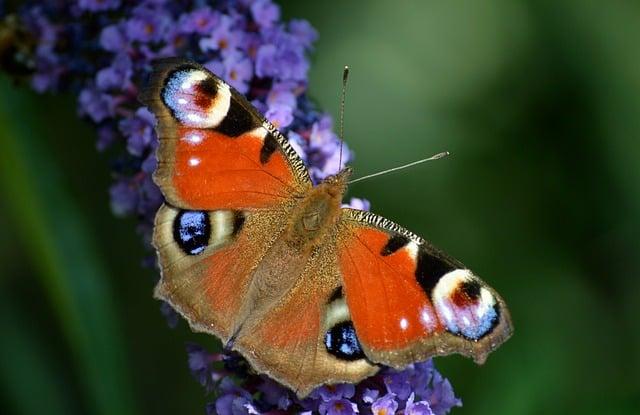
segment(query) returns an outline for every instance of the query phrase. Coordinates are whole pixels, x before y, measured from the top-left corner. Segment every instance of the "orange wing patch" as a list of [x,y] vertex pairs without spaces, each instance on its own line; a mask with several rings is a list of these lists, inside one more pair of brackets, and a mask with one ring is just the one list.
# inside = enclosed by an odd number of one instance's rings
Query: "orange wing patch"
[[157,130],[160,143],[157,153],[158,165],[154,178],[168,203],[179,208],[194,210],[243,209],[274,207],[301,194],[312,187],[305,165],[285,138],[240,94],[201,65],[177,59],[166,59],[156,63],[148,86],[139,98],[152,110],[158,121]]
[[390,351],[404,348],[414,342],[435,332],[442,330],[430,301],[421,286],[417,283],[415,275],[416,264],[415,255],[409,246],[386,256],[380,254],[389,240],[389,235],[379,230],[363,227],[354,229],[339,249],[339,260],[343,277],[346,299],[359,340],[369,348],[382,351]]
[[175,191],[180,199],[189,205],[210,210],[221,209],[239,209],[264,207],[279,203],[288,198],[295,190],[295,179],[283,153],[275,151],[277,144],[274,137],[261,126],[240,136],[233,138],[213,130],[195,129],[180,127],[178,131],[179,140],[176,144],[172,180]]

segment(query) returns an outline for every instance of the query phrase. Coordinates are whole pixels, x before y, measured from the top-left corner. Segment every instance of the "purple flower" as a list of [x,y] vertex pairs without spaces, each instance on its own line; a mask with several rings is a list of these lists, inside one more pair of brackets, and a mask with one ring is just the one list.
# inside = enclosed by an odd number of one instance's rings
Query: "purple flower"
[[185,33],[196,33],[206,35],[212,31],[219,22],[221,15],[209,7],[202,7],[182,15],[178,24],[179,28]]
[[241,45],[243,40],[244,34],[242,31],[233,27],[234,20],[230,16],[222,15],[215,27],[213,32],[210,37],[200,39],[199,44],[200,49],[204,52],[213,51],[217,51],[223,54],[233,51]]
[[396,396],[401,400],[406,400],[409,396],[411,392],[411,386],[409,383],[409,371],[394,371],[390,371],[383,377],[384,383],[388,392]]
[[253,65],[248,57],[238,50],[233,50],[227,54],[223,62],[225,70],[223,77],[227,82],[241,93],[246,93],[249,89],[249,82],[253,75]]
[[319,396],[324,402],[328,401],[332,399],[347,398],[353,397],[355,393],[355,389],[354,385],[350,384],[336,384],[334,385],[325,385],[318,388],[313,392],[313,396]]
[[252,405],[249,397],[245,396],[238,396],[231,394],[227,394],[216,400],[215,407],[215,413],[218,415],[231,415],[254,414],[259,414],[256,408]]
[[388,394],[383,397],[377,400],[372,404],[371,408],[373,415],[394,415],[398,407],[398,403],[395,399],[395,396],[392,394]]
[[128,46],[128,42],[122,26],[123,25],[118,24],[115,24],[104,27],[100,34],[99,40],[101,47],[107,51],[116,53],[126,50],[124,49]]
[[110,95],[102,93],[95,89],[91,87],[81,90],[79,97],[79,113],[88,115],[94,122],[98,123],[106,119],[115,115],[115,111],[116,103],[114,98]]
[[[162,57],[181,56],[184,49],[188,47],[189,43],[189,37],[180,26],[174,26],[166,31],[163,39],[165,43],[165,46],[161,48],[157,55]],[[149,56],[153,56],[153,52],[149,51]]]
[[319,413],[323,415],[350,415],[355,414],[359,412],[357,405],[346,399],[336,398],[332,398],[331,400],[321,403],[319,409]]
[[169,29],[171,22],[170,18],[162,12],[152,9],[140,8],[138,13],[126,22],[126,34],[129,39],[133,41],[137,41],[145,43],[150,42],[156,42],[162,39],[167,29]]
[[120,0],[78,0],[78,7],[83,10],[94,12],[108,10],[117,8],[120,4]]
[[273,26],[280,16],[280,8],[270,0],[257,0],[252,3],[250,8],[253,18],[260,27],[264,28],[269,28]]
[[111,208],[116,216],[127,216],[133,214],[136,210],[138,195],[138,193],[134,186],[126,180],[120,180],[113,185],[110,189]]
[[258,49],[256,57],[256,74],[260,77],[272,77],[278,79],[304,80],[308,71],[308,62],[305,58],[303,49],[301,44],[295,45],[290,41],[285,44],[281,44],[277,46],[273,44],[265,44]]
[[130,83],[130,79],[133,73],[132,64],[131,60],[127,54],[123,53],[119,53],[114,59],[111,65],[100,70],[96,75],[96,86],[102,91],[104,91],[115,88],[127,88]]
[[270,378],[263,376],[263,383],[262,383],[256,387],[262,394],[262,400],[268,404],[282,410],[286,410],[291,406],[292,402],[289,396],[287,389]]
[[[179,322],[180,317],[174,309],[167,303],[162,301],[160,307],[161,314],[166,318],[167,324],[171,329],[176,328]],[[155,263],[155,256],[153,260]]]
[[213,355],[197,344],[189,343],[186,347],[188,358],[188,363],[192,376],[203,386],[208,390],[212,388],[214,377],[212,373],[212,363],[217,360],[217,356]]
[[265,114],[265,116],[275,127],[280,129],[288,127],[294,119],[293,114],[291,107],[284,105],[270,107],[269,109]]
[[221,395],[215,402],[215,410],[218,415],[228,415],[251,414],[258,413],[251,402],[251,394],[247,391],[235,385],[230,378],[226,378],[221,381],[219,388]]
[[127,139],[127,149],[132,155],[141,156],[149,146],[152,141],[155,137],[153,127],[155,123],[155,118],[153,115],[147,108],[140,107],[132,117],[126,118],[119,122],[119,128],[121,132]]
[[280,106],[286,106],[292,109],[295,109],[297,105],[297,98],[296,89],[300,89],[297,82],[289,81],[284,81],[282,82],[277,82],[272,85],[271,89],[267,95],[266,102],[269,107]]
[[414,392],[408,398],[404,412],[404,415],[435,415],[432,411],[428,402],[424,401],[414,402]]
[[448,413],[451,408],[457,406],[462,406],[461,400],[455,397],[452,387],[448,379],[444,379],[440,373],[434,370],[432,385],[432,388],[428,396],[422,397],[427,399],[430,405],[431,409],[435,415],[442,415]]
[[298,42],[305,47],[310,47],[318,38],[318,33],[311,25],[308,21],[299,19],[294,19],[289,22],[289,29],[293,37],[295,37]]
[[363,393],[362,394],[362,401],[367,404],[370,404],[374,402],[379,397],[380,393],[381,392],[376,389],[365,388]]

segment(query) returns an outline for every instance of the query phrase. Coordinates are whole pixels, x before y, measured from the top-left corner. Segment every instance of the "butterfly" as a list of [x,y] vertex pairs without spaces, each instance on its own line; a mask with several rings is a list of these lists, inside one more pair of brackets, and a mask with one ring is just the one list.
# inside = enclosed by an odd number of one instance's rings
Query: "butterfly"
[[266,374],[304,397],[318,385],[346,382],[355,383],[377,372],[382,365],[398,368],[434,356],[459,353],[480,363],[512,334],[512,322],[503,298],[465,267],[420,237],[389,220],[369,212],[342,207],[341,203],[352,170],[347,167],[314,187],[307,169],[286,138],[237,91],[198,63],[172,58],[156,62],[147,87],[140,98],[157,116],[158,164],[154,177],[166,200],[156,214],[153,240],[162,274],[154,295],[167,302],[187,320],[193,330],[214,334],[230,349],[241,353],[257,372]]

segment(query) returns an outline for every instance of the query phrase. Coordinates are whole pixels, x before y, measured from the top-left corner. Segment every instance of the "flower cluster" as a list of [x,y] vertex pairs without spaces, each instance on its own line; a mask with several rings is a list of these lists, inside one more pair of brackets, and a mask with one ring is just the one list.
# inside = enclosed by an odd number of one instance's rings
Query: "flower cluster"
[[[176,0],[49,0],[25,4],[18,14],[21,44],[8,48],[14,61],[31,72],[29,79],[33,89],[40,92],[70,91],[78,96],[78,114],[96,126],[98,151],[110,150],[115,154],[112,169],[114,181],[110,191],[112,209],[116,215],[138,217],[141,235],[149,243],[154,214],[164,198],[150,176],[156,167],[155,150],[154,116],[138,102],[137,98],[156,58],[179,56],[199,62],[220,76],[242,93],[284,133],[309,168],[313,180],[317,182],[340,169],[340,140],[333,131],[331,117],[319,111],[307,95],[308,55],[318,34],[305,20],[280,21],[280,7],[270,0]],[[333,414],[358,412],[369,413],[443,414],[461,402],[454,397],[450,384],[433,367],[431,362],[416,364],[401,373],[387,369],[357,385],[326,386],[318,389],[307,399],[299,400],[289,391],[265,377],[254,374],[240,357],[208,353],[198,346],[189,345],[189,365],[197,380],[217,397],[207,410],[221,414],[317,412]],[[166,303],[161,309],[173,327],[179,318]],[[352,199],[351,206],[368,210],[367,200]],[[342,166],[352,158],[350,150],[343,144]],[[7,68],[6,50],[0,50],[0,65]],[[15,22],[15,18],[2,17],[3,7],[0,0],[0,22]]]
[[[292,392],[265,376],[252,373],[245,361],[236,355],[209,353],[200,346],[191,344],[187,346],[190,368],[193,375],[207,390],[216,390],[216,399],[207,406],[207,414],[239,414],[316,413],[331,415],[371,414],[378,415],[390,415],[398,413],[408,415],[440,415],[448,413],[454,406],[461,406],[461,401],[455,397],[450,383],[435,369],[431,360],[420,363],[416,363],[401,371],[387,368],[357,385],[345,384],[322,386],[316,389],[306,399],[300,399]],[[235,382],[230,375],[234,375],[240,379]]]
[[[78,113],[96,125],[98,150],[105,150],[115,145],[125,147],[114,164],[115,182],[110,190],[112,210],[119,216],[136,216],[140,218],[140,229],[148,242],[155,212],[163,198],[150,177],[156,165],[155,154],[154,116],[138,102],[137,97],[151,70],[151,61],[161,57],[181,56],[201,63],[246,96],[273,123],[288,136],[298,153],[309,166],[313,180],[318,181],[338,171],[340,141],[333,131],[331,117],[319,112],[306,94],[309,63],[307,56],[318,34],[306,20],[280,21],[280,8],[270,0],[231,0],[215,2],[215,6],[197,0],[174,2],[159,0],[134,1],[120,0],[39,1],[22,9],[20,14],[21,22],[35,39],[31,66],[34,71],[30,79],[32,87],[39,92],[69,90],[78,93]],[[343,165],[350,160],[351,154],[345,145],[342,158]]]

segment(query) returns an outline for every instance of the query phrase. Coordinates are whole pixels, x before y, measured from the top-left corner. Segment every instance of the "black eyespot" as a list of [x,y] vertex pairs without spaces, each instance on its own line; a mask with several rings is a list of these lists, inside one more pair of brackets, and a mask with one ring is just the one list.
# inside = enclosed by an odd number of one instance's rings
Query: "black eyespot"
[[480,297],[481,286],[479,282],[475,279],[471,280],[466,280],[460,285],[460,289],[470,300],[475,301]]
[[211,226],[208,213],[201,211],[181,211],[175,218],[173,227],[174,239],[178,245],[186,254],[193,255],[199,254],[205,250],[209,242],[211,231]]
[[340,359],[351,361],[365,358],[365,356],[356,335],[355,329],[351,321],[348,321],[339,323],[326,332],[325,337],[325,345],[329,353]]

